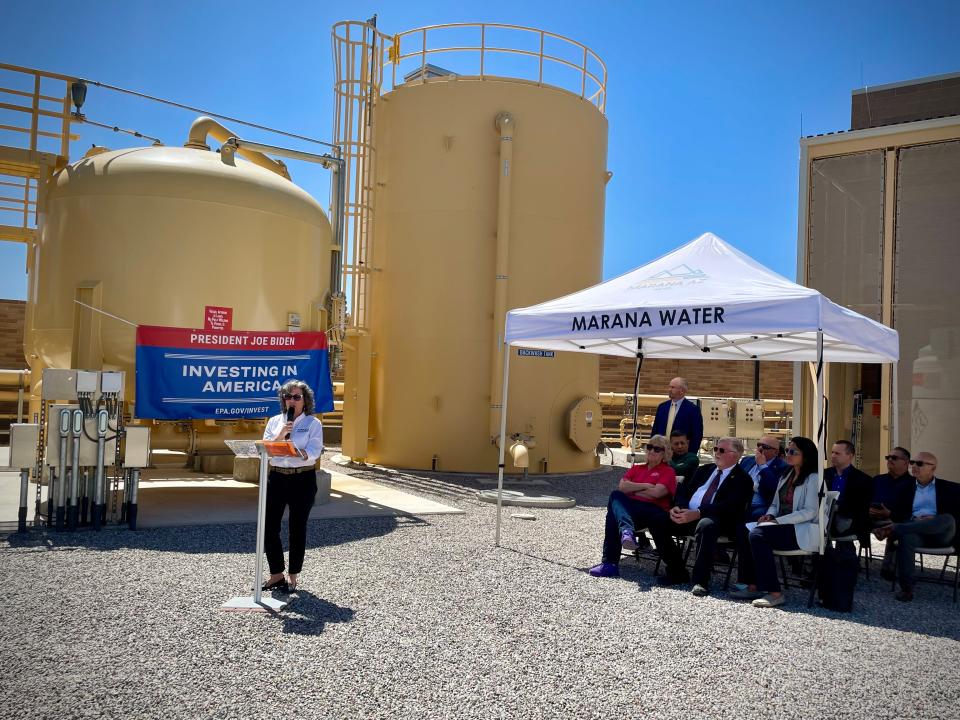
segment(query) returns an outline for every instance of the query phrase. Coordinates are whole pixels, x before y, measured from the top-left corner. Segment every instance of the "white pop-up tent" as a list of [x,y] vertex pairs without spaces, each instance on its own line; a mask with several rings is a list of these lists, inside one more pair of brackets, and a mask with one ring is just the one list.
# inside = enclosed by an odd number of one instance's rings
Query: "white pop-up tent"
[[507,313],[502,391],[496,542],[499,546],[508,392],[510,346],[539,349],[647,358],[804,361],[816,364],[817,442],[822,479],[824,452],[823,363],[828,362],[895,363],[899,356],[898,332],[835,303],[815,290],[796,284],[770,270],[711,233],[706,233],[670,253],[625,274],[573,294]]

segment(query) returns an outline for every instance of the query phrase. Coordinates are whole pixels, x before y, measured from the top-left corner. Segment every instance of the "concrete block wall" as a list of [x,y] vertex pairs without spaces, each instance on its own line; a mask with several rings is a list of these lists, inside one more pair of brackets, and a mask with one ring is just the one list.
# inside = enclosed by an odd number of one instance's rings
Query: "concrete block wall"
[[23,350],[23,343],[25,312],[25,302],[14,300],[0,300],[0,369],[23,369],[27,367]]
[[[754,363],[749,361],[705,361],[648,359],[642,364],[640,394],[665,394],[671,378],[679,376],[686,378],[690,388],[689,393],[695,396],[751,398],[753,394]],[[601,356],[599,392],[612,392],[633,393],[636,363],[635,359]],[[793,383],[793,364],[785,362],[763,362],[760,366],[760,398],[775,399],[792,399]]]

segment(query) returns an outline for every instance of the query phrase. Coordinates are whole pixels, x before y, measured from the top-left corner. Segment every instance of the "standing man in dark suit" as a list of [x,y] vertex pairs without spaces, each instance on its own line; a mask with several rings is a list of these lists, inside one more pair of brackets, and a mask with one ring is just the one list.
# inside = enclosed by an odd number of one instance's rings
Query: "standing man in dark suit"
[[669,438],[674,430],[684,431],[689,440],[689,450],[698,455],[703,437],[703,421],[699,406],[685,397],[688,390],[687,381],[681,377],[676,377],[670,381],[668,390],[669,400],[660,404],[657,409],[651,435],[663,435]]
[[848,440],[837,440],[831,448],[831,467],[824,472],[824,479],[828,490],[840,492],[830,533],[837,536],[855,534],[862,543],[869,542],[869,534],[872,528],[872,523],[869,512],[872,493],[872,478],[852,465],[855,454],[855,446]]
[[748,513],[747,520],[754,521],[762,515],[766,514],[771,504],[781,476],[788,466],[780,456],[781,442],[775,435],[764,435],[758,441],[754,455],[743,458],[740,465],[751,477],[753,484],[753,495]]
[[[915,481],[899,485],[902,490],[894,505],[892,512],[893,523],[874,530],[874,535],[880,540],[888,540],[883,565],[888,564],[888,556],[895,552],[896,562],[896,578],[899,582],[901,590],[896,595],[897,600],[908,602],[914,599],[915,548],[924,546],[937,547],[947,546],[956,541],[956,530],[960,521],[960,486],[936,477],[937,457],[928,452],[920,452],[910,461],[910,471]],[[890,539],[898,541],[895,548]]]
[[737,464],[743,452],[743,445],[737,438],[725,437],[718,440],[713,451],[716,462],[700,467],[692,477],[679,486],[669,516],[650,525],[649,529],[666,567],[666,574],[659,583],[666,586],[688,582],[689,578],[681,552],[672,539],[671,535],[694,535],[697,542],[692,591],[695,596],[707,596],[714,561],[717,539],[721,535],[733,536],[737,526],[743,524],[744,515],[752,494],[752,482],[749,475]]

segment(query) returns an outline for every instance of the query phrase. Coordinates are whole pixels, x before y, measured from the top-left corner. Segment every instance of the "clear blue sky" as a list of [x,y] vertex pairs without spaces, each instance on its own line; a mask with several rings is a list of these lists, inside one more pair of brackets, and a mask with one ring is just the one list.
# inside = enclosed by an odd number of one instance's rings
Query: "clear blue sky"
[[[437,0],[381,3],[259,2],[193,2],[2,0],[0,61],[85,77],[323,139],[329,139],[333,108],[330,28],[335,21],[379,15],[379,28],[388,33],[447,22],[502,22],[545,29],[583,42],[599,54],[608,67],[609,168],[614,174],[607,193],[604,276],[611,277],[641,264],[709,229],[789,278],[795,275],[799,136],[804,135],[848,129],[851,89],[960,70],[960,6],[955,2],[592,2],[441,3]],[[84,110],[91,119],[161,137],[166,144],[182,144],[192,115],[91,87]],[[26,297],[23,246],[0,242],[0,298]],[[92,142],[115,148],[136,144],[114,134],[79,127],[83,139],[74,145],[75,158]],[[294,179],[327,204],[324,176],[291,161]]]

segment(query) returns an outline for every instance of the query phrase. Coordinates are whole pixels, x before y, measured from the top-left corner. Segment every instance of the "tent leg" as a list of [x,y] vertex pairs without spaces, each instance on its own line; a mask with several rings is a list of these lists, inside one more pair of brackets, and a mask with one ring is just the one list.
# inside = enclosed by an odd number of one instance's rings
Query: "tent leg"
[[825,491],[824,480],[826,422],[824,410],[824,373],[823,350],[823,329],[817,329],[817,356],[815,376],[816,380],[815,406],[817,419],[816,430],[816,441],[818,457],[817,467],[818,471],[819,501],[819,507],[818,511],[820,526],[820,555],[824,550],[824,541],[827,530],[823,524],[825,520],[823,512]]
[[632,466],[635,462],[638,410],[639,383],[642,364],[643,359],[642,346],[643,339],[638,336],[637,341],[635,383],[633,401],[633,413],[632,434],[631,439],[629,461]]
[[[899,404],[898,377],[899,363],[894,361],[892,371],[892,445],[896,447],[900,445],[899,432]],[[883,448],[885,452],[889,449]]]
[[503,376],[501,406],[500,436],[499,443],[498,485],[497,490],[497,510],[495,540],[495,546],[499,547],[500,543],[502,512],[502,496],[505,461],[505,438],[507,411],[510,347],[506,343],[503,348],[504,359],[503,368]]

